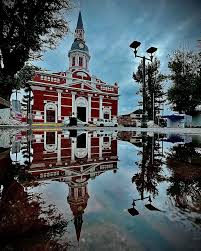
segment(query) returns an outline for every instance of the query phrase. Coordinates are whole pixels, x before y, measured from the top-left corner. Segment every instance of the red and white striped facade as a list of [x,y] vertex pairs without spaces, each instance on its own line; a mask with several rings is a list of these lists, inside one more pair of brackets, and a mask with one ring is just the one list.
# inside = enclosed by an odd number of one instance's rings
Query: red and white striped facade
[[[117,167],[118,158],[117,153],[117,132],[113,131],[92,131],[94,132],[86,131],[85,132],[79,131],[75,131],[77,135],[71,135],[71,132],[67,131],[62,132],[60,131],[34,131],[32,142],[33,159],[28,172],[30,173],[38,180],[50,179],[69,180],[75,176],[82,176],[83,178],[90,173],[90,178],[94,178],[102,172],[109,170],[115,170]],[[71,171],[75,169],[75,173]]]
[[29,82],[33,93],[32,118],[34,123],[41,122],[45,123],[50,122],[60,123],[68,119],[72,115],[84,122],[94,122],[98,119],[105,119],[116,122],[117,121],[118,107],[118,86],[116,82],[114,85],[109,85],[94,76],[90,74],[88,67],[90,58],[88,48],[85,43],[84,34],[84,30],[82,22],[81,13],[79,15],[77,27],[75,31],[75,38],[71,48],[68,54],[69,60],[69,68],[66,72],[52,73],[41,71],[37,71],[32,81]]
[[117,150],[117,132],[111,131],[106,132],[106,131],[81,132],[77,131],[75,136],[70,135],[69,131],[64,132],[54,131],[35,131],[33,135],[32,144],[33,159],[30,165],[28,172],[30,174],[38,181],[55,180],[66,183],[69,187],[69,191],[67,199],[74,217],[74,222],[78,242],[81,232],[84,212],[87,206],[89,197],[88,188],[88,180],[93,179],[107,171],[117,172],[118,155]]

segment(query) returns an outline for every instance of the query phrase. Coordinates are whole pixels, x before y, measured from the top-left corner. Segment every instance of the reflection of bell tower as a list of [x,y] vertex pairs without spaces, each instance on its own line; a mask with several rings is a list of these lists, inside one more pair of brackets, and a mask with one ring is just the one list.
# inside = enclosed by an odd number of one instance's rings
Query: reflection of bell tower
[[79,180],[71,181],[71,183],[69,185],[69,195],[67,199],[74,216],[74,222],[76,233],[78,243],[79,242],[81,231],[83,221],[83,217],[84,211],[87,206],[87,202],[89,197],[88,193],[87,184],[88,184],[87,181],[82,182],[83,180],[79,178]]

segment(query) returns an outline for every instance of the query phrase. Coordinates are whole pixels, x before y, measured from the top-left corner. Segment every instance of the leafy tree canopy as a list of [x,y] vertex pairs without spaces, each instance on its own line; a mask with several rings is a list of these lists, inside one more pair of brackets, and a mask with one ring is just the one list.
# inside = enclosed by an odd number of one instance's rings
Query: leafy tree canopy
[[35,72],[35,71],[42,70],[42,69],[38,67],[33,65],[25,64],[23,68],[19,71],[17,73],[15,76],[15,88],[19,89],[20,88],[25,88],[25,91],[28,87],[28,84],[27,86],[28,81],[32,80],[33,76],[34,78]]
[[171,72],[170,78],[172,81],[172,85],[168,92],[168,99],[172,105],[173,110],[181,113],[192,114],[197,106],[201,104],[201,54],[197,53],[194,53],[190,51],[186,51],[176,50],[170,57],[169,61],[168,66]]
[[[155,58],[152,63],[147,64],[145,68],[145,78],[146,82],[145,93],[145,109],[149,120],[153,120],[153,110],[155,113],[155,115],[160,113],[160,104],[163,103],[163,94],[164,96],[163,88],[164,82],[166,78],[166,76],[161,73],[160,70],[160,63],[159,59]],[[140,87],[140,92],[143,96],[143,66],[142,62],[141,62],[138,67],[137,72],[133,74],[133,77],[135,81],[139,83]],[[154,110],[153,107],[153,103],[154,105]]]
[[9,97],[12,91],[12,81],[15,75],[33,55],[37,55],[42,50],[46,47],[51,48],[55,47],[59,39],[63,37],[68,30],[68,24],[63,16],[70,7],[70,0],[0,0],[0,77],[1,86],[3,84],[5,88],[1,89],[1,95]]

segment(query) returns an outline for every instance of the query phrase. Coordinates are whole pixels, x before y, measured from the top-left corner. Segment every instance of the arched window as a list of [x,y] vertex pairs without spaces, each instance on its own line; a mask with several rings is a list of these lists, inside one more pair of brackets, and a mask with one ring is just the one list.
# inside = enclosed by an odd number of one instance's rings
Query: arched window
[[72,60],[72,66],[75,66],[75,57],[73,57]]
[[81,57],[79,57],[79,66],[81,66],[82,68],[83,64],[83,58]]
[[104,108],[103,111],[103,118],[109,120],[111,119],[111,110],[108,108]]

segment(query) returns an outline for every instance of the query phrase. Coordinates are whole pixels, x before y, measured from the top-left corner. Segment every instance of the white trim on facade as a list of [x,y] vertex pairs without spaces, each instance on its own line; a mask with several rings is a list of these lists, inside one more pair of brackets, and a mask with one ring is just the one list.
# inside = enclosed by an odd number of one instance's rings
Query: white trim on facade
[[[86,84],[85,82],[90,82],[92,81],[81,80],[75,79],[79,82],[74,82],[68,85],[66,84],[62,84],[58,85],[56,84],[46,83],[35,81],[29,81],[29,82],[32,86],[31,88],[33,89],[34,86],[32,85],[43,85],[52,87],[56,88],[60,88],[61,90],[68,89],[73,91],[73,90],[77,91],[90,92],[97,94],[106,95],[110,96],[112,98],[114,96],[115,96],[114,98],[119,96],[120,95],[115,93],[111,93],[100,91],[100,90],[95,88],[90,90],[86,89],[77,88],[75,87],[71,87],[71,85],[78,84],[82,83],[83,82]],[[91,85],[90,87],[92,87]],[[42,86],[41,88],[43,88]],[[46,90],[45,88],[44,90]]]
[[104,114],[109,114],[109,120],[111,120],[111,108],[105,107],[103,109],[103,117],[104,119]]
[[78,97],[75,102],[75,115],[77,118],[77,108],[80,107],[85,107],[86,109],[86,122],[90,121],[89,120],[89,105],[87,99],[84,97]]
[[103,96],[99,96],[99,118],[102,119],[103,119]]
[[47,123],[47,112],[48,108],[50,110],[55,110],[55,123],[57,123],[57,105],[56,104],[52,102],[49,102],[45,104],[44,109],[44,122]]
[[61,95],[62,91],[61,90],[57,90],[58,96],[58,120],[61,120]]
[[[31,88],[32,90],[36,90],[45,91],[47,89],[45,87],[37,86],[32,86]],[[42,82],[38,82],[36,83],[40,83]],[[31,82],[32,82],[32,81],[31,80]]]
[[57,149],[57,133],[55,130],[55,143],[53,144],[47,144],[47,133],[48,132],[44,131],[44,149],[48,152],[55,152]]

